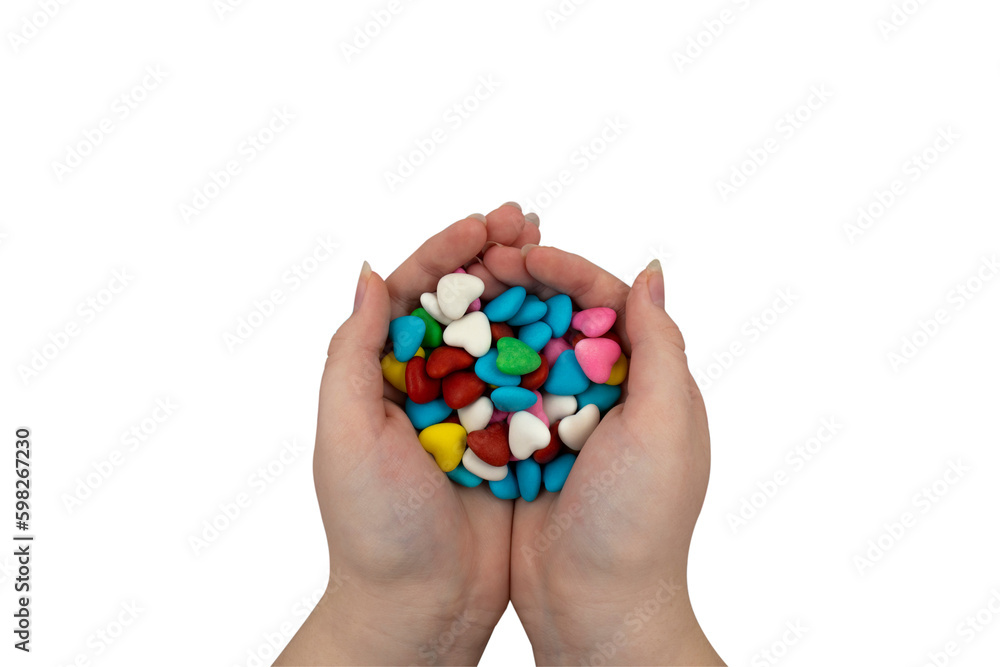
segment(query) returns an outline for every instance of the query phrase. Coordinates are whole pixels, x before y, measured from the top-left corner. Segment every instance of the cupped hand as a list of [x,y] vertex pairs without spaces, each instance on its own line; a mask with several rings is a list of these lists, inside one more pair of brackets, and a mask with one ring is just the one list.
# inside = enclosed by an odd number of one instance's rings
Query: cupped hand
[[497,501],[485,486],[469,489],[450,483],[423,449],[401,405],[399,392],[383,381],[379,362],[390,320],[418,308],[420,293],[434,291],[440,277],[463,265],[487,282],[488,293],[500,288],[477,258],[488,245],[520,246],[539,242],[537,219],[526,221],[518,207],[506,204],[481,220],[473,217],[457,222],[429,240],[384,281],[365,266],[358,284],[354,312],[333,337],[321,385],[314,467],[315,485],[328,541],[332,578],[326,594],[276,664],[411,664],[416,663],[475,664],[509,600],[509,568],[512,503]]
[[511,550],[511,599],[529,637],[539,664],[722,664],[696,620],[687,591],[687,559],[692,533],[706,493],[711,458],[705,404],[688,367],[681,333],[664,309],[663,274],[657,261],[638,276],[632,288],[582,258],[554,248],[538,247],[525,249],[491,248],[484,257],[485,266],[498,281],[524,287],[545,297],[565,292],[582,308],[609,306],[619,314],[616,329],[631,360],[623,402],[610,410],[583,447],[560,494],[543,493],[533,502],[515,501]]

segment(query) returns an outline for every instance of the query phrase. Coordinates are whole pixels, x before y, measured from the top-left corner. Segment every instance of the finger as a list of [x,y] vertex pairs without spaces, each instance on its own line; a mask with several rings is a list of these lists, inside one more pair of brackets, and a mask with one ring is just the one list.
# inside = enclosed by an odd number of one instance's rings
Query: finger
[[482,298],[484,302],[492,300],[507,290],[509,286],[497,279],[480,261],[476,261],[469,264],[466,270],[470,274],[480,278],[484,282],[485,288]]
[[525,226],[525,218],[519,206],[513,202],[501,206],[492,212],[486,215],[488,236],[487,241],[511,246],[521,234]]
[[541,238],[539,225],[540,221],[539,216],[534,213],[529,213],[524,216],[526,223],[523,230],[520,235],[511,246],[520,248],[526,245],[535,245],[539,244]]
[[521,286],[544,299],[557,293],[533,277],[526,269],[522,249],[502,246],[495,246],[488,249],[483,258],[484,267],[499,281],[507,286]]
[[425,292],[434,292],[441,277],[466,264],[480,252],[486,242],[487,236],[486,224],[475,218],[468,218],[455,223],[426,241],[384,281],[392,300],[391,318],[408,314],[419,305],[419,296]]
[[354,312],[332,338],[328,351],[328,357],[321,386],[320,407],[320,420],[335,424],[337,420],[350,419],[354,424],[360,419],[362,427],[381,428],[385,418],[383,402],[383,380],[379,356],[388,334],[391,307],[389,294],[383,280],[371,270],[366,261],[359,279]]
[[663,273],[656,260],[638,276],[627,300],[626,309],[626,327],[632,346],[628,380],[629,398],[625,409],[650,407],[656,408],[665,400],[690,400],[690,386],[693,382],[688,369],[683,338],[678,327],[664,309]]
[[[524,267],[533,280],[548,287],[545,298],[555,293],[567,294],[581,308],[609,307],[616,311],[617,315],[614,331],[622,338],[624,352],[629,355],[630,347],[625,325],[625,303],[630,291],[628,286],[615,276],[577,255],[551,247],[536,247],[528,251],[524,259]],[[506,280],[500,271],[509,267],[494,267],[487,262],[488,266],[500,280]]]

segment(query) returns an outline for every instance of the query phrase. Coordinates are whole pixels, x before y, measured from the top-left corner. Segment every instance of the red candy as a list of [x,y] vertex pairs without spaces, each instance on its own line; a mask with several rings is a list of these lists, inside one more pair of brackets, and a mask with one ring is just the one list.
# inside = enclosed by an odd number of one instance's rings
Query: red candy
[[406,392],[413,403],[424,404],[428,403],[439,397],[441,392],[441,380],[430,377],[425,369],[427,361],[423,358],[415,356],[407,362],[405,370],[405,378]]
[[505,337],[517,338],[511,326],[502,322],[497,323],[491,323],[490,326],[492,340],[491,345],[495,348],[499,339]]
[[548,360],[544,355],[540,355],[541,364],[536,370],[521,376],[520,386],[525,389],[536,390],[542,386],[548,377],[550,367]]
[[463,349],[445,346],[441,346],[433,350],[427,360],[426,371],[431,378],[443,378],[452,372],[466,369],[473,365],[476,359]]
[[[610,331],[599,337],[609,339],[617,343],[621,348],[622,342],[620,338],[616,333]],[[581,332],[577,332],[570,341],[571,346],[575,347],[580,340],[587,338],[587,336]]]
[[468,434],[467,443],[470,449],[484,462],[493,466],[506,466],[511,457],[507,433],[507,423],[493,423],[483,430],[473,431]]
[[488,385],[473,372],[469,371],[453,372],[443,379],[442,386],[443,397],[447,405],[453,409],[459,409],[465,407],[473,402],[483,394]]
[[555,459],[562,448],[562,443],[558,435],[558,425],[560,420],[550,426],[550,431],[551,437],[549,445],[542,449],[535,452],[533,455],[534,460],[540,464],[545,464]]

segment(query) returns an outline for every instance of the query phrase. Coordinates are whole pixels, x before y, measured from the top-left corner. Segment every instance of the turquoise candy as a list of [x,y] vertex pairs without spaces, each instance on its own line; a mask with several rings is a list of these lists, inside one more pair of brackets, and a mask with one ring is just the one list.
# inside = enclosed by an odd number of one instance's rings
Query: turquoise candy
[[393,345],[393,351],[397,360],[404,363],[413,358],[420,347],[426,332],[426,324],[421,318],[414,316],[401,316],[391,321],[389,327],[389,336]]
[[525,299],[521,307],[514,316],[506,322],[512,326],[520,326],[527,325],[542,319],[547,314],[547,307],[545,303],[539,300],[537,296],[533,295],[528,295]]
[[569,296],[563,294],[559,294],[552,297],[545,302],[548,311],[542,320],[551,328],[553,337],[559,337],[565,335],[570,326],[572,318],[572,302]]
[[547,379],[544,385],[544,390],[550,394],[566,396],[580,394],[586,391],[590,385],[590,381],[584,373],[577,360],[573,350],[565,350],[559,356],[551,368]]
[[491,396],[495,409],[504,412],[516,412],[528,409],[534,405],[537,400],[537,398],[534,392],[520,387],[499,387],[492,392]]
[[530,502],[536,498],[540,490],[542,477],[540,465],[532,458],[516,462],[516,478],[520,495],[525,501]]
[[570,453],[566,453],[558,457],[546,465],[543,471],[543,479],[546,490],[550,492],[558,492],[563,488],[572,467],[576,459],[576,455]]
[[488,384],[496,385],[498,387],[519,385],[521,378],[520,376],[510,375],[503,373],[497,369],[496,363],[498,356],[498,350],[494,347],[485,355],[477,359],[474,368],[475,374],[482,380]]
[[602,415],[613,407],[620,397],[622,392],[620,386],[615,386],[604,384],[598,384],[594,383],[586,390],[576,396],[577,402],[577,410],[581,409],[588,404],[595,404],[599,409]]
[[427,427],[441,422],[451,414],[452,410],[446,403],[443,397],[424,404],[418,404],[407,398],[405,405],[405,411],[411,422],[416,429],[420,431]]
[[489,481],[489,487],[492,492],[497,498],[505,500],[512,500],[519,497],[519,489],[513,467],[508,464],[508,471],[506,477],[502,480],[498,482],[494,481]]
[[480,485],[483,480],[469,471],[461,463],[454,469],[446,473],[447,477],[456,483],[468,488],[474,488]]
[[517,338],[537,352],[541,351],[543,347],[547,344],[552,337],[553,333],[549,325],[544,322],[539,321],[523,326],[520,330]]
[[491,322],[505,322],[516,315],[521,307],[526,297],[526,288],[519,286],[515,286],[507,290],[491,301],[483,307],[482,311]]

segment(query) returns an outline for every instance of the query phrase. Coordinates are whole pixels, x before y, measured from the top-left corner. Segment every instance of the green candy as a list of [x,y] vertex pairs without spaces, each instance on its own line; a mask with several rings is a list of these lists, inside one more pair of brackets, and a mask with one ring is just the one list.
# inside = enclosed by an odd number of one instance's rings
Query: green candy
[[540,367],[541,361],[539,354],[526,344],[518,339],[509,337],[503,337],[498,340],[497,344],[498,354],[496,363],[498,371],[510,375],[523,375],[532,372]]
[[426,324],[425,334],[421,345],[425,348],[435,348],[440,346],[443,341],[443,335],[441,325],[427,313],[424,308],[417,308],[410,315],[420,318]]

